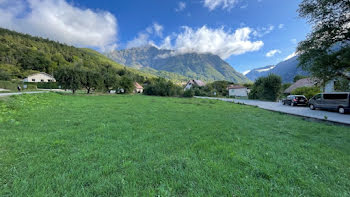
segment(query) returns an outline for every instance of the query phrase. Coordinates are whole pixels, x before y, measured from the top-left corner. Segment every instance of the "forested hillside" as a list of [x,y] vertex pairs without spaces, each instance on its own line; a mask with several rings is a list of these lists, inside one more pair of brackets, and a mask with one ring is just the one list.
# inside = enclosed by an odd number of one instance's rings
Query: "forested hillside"
[[127,68],[107,58],[94,50],[88,49],[82,49],[52,41],[43,38],[35,37],[0,28],[0,80],[7,80],[15,78],[23,78],[32,73],[37,72],[44,72],[52,74],[59,68],[63,66],[78,66],[95,71],[99,71],[104,67],[113,67],[120,70],[125,69],[130,75],[134,75],[136,77],[155,77],[152,75],[144,73],[131,68]]

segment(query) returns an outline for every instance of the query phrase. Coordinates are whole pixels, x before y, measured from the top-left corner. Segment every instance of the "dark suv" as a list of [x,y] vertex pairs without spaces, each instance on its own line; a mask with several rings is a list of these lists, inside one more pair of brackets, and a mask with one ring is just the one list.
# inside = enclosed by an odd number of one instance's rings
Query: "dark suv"
[[309,102],[309,107],[311,110],[315,110],[316,108],[330,110],[335,110],[342,114],[347,113],[345,112],[350,112],[350,92],[339,92],[335,93],[326,93],[318,94],[311,98]]
[[284,105],[288,104],[287,105],[295,106],[298,105],[307,105],[308,101],[306,97],[303,95],[291,95],[287,96],[287,98],[282,100],[282,104]]

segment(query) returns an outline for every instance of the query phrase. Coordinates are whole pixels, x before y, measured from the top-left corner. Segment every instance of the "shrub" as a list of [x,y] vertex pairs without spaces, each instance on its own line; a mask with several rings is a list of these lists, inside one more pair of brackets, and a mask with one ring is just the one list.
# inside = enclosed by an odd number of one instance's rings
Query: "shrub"
[[193,97],[194,95],[194,91],[191,89],[187,89],[189,90],[185,90],[183,94],[183,97]]
[[256,99],[272,101],[276,101],[279,97],[281,93],[282,82],[281,77],[278,76],[273,74],[271,74],[266,77],[262,77],[258,78],[254,84],[250,93],[249,94],[249,99]]
[[181,87],[176,85],[172,82],[164,79],[165,78],[158,78],[149,82],[151,83],[145,87],[143,93],[146,95],[165,96],[177,96],[181,95],[181,91],[182,89]]
[[320,88],[318,87],[299,87],[301,88],[297,88],[291,92],[291,94],[296,95],[303,95],[308,99],[312,98],[315,95],[319,93],[320,93]]

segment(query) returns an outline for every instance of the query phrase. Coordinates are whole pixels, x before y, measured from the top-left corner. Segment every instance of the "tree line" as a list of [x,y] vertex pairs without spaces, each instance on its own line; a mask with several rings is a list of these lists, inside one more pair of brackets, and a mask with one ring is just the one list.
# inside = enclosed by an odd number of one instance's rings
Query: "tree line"
[[96,90],[100,90],[105,92],[109,92],[112,90],[120,91],[123,93],[132,93],[134,89],[134,82],[138,81],[140,83],[147,81],[147,79],[133,74],[125,69],[119,70],[113,67],[108,65],[104,66],[97,70],[92,70],[87,68],[80,65],[74,66],[63,66],[58,69],[55,73],[55,77],[57,81],[62,87],[64,89],[70,89],[74,93],[78,90],[84,88],[88,94]]

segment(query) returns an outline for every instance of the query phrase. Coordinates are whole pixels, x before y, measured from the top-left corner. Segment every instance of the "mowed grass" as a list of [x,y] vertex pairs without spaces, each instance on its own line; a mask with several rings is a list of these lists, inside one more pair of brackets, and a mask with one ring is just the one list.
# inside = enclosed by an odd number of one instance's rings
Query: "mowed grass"
[[350,196],[350,127],[305,121],[300,118],[267,111],[253,107],[212,100],[176,98],[166,98],[146,96],[129,96],[107,95],[103,96],[69,95],[51,94],[24,95],[7,98],[0,101],[0,196],[231,196]]

